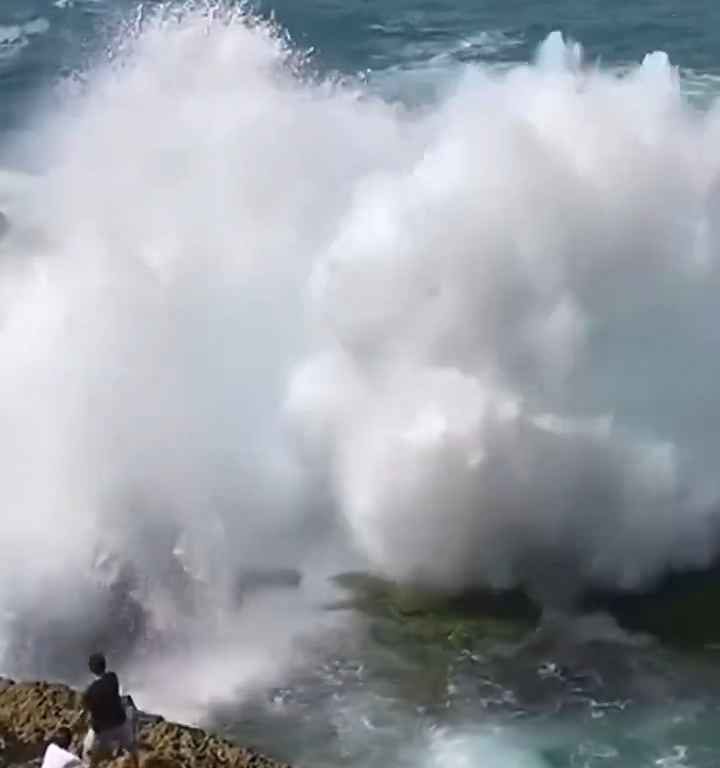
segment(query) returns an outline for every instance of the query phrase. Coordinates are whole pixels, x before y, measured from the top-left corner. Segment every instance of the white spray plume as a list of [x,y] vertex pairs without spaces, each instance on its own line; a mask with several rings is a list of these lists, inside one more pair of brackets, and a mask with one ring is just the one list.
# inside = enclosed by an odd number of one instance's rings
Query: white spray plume
[[422,127],[426,143],[409,170],[382,169],[362,180],[331,244],[312,269],[311,292],[316,321],[331,342],[294,376],[289,403],[307,437],[307,448],[331,464],[339,504],[356,538],[376,565],[393,576],[453,588],[479,582],[507,586],[523,582],[542,591],[574,590],[585,581],[636,588],[666,567],[706,564],[715,552],[716,469],[708,454],[709,424],[714,418],[714,300],[717,290],[717,163],[708,162],[719,125],[715,113],[699,115],[684,102],[676,74],[662,54],[654,54],[624,80],[581,66],[579,49],[554,34],[541,48],[536,66],[519,67],[500,77],[472,70]]
[[452,588],[478,583],[564,586],[590,581],[629,586],[641,584],[668,564],[706,563],[715,552],[713,513],[717,498],[716,300],[718,284],[718,115],[689,108],[667,59],[655,53],[624,79],[582,65],[581,50],[552,35],[534,63],[499,74],[472,68],[433,109],[409,113],[364,93],[302,78],[292,71],[292,56],[267,27],[246,17],[192,11],[149,20],[116,61],[90,74],[86,90],[36,131],[50,169],[32,183],[32,201],[8,207],[12,228],[2,242],[0,297],[0,444],[3,557],[0,561],[0,606],[87,619],[87,572],[99,548],[119,552],[151,579],[161,577],[173,546],[222,604],[236,565],[298,564],[328,543],[322,535],[330,520],[340,520],[350,544],[383,573]]

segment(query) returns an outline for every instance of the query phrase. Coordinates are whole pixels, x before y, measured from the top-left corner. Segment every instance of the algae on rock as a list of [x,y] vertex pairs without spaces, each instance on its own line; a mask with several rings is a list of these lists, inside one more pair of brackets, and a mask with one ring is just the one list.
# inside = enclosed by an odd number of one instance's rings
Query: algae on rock
[[357,609],[372,618],[371,632],[378,643],[388,645],[422,643],[439,643],[460,650],[472,651],[498,641],[518,640],[536,627],[541,614],[540,607],[519,590],[506,591],[476,590],[450,595],[413,585],[401,584],[363,573],[344,573],[335,577],[334,582],[349,594],[348,598],[338,602],[332,607]]

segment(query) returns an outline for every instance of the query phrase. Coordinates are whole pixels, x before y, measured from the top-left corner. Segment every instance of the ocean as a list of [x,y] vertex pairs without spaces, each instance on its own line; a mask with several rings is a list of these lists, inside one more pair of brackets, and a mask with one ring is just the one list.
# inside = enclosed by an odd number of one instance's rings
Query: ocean
[[[280,0],[238,4],[117,0],[3,0],[0,9],[0,673],[83,682],[85,654],[104,649],[140,707],[210,727],[302,767],[711,768],[720,758],[720,681],[712,599],[619,612],[580,599],[592,589],[625,595],[652,591],[667,572],[709,568],[720,555],[718,291],[720,287],[720,6],[706,0],[463,0]],[[476,589],[500,590],[502,611],[483,602],[447,602]],[[510,609],[517,587],[542,611]]]
[[[321,3],[259,2],[251,6],[264,16],[274,15],[300,49],[312,49],[318,69],[352,76],[362,73],[383,80],[405,72],[442,71],[470,64],[488,66],[528,62],[538,46],[553,30],[562,30],[567,36],[582,43],[588,59],[612,67],[636,66],[648,52],[664,50],[690,83],[711,91],[720,68],[716,55],[719,11],[714,5],[698,0],[680,7],[674,2],[605,3],[601,6],[597,2],[517,3],[488,2],[451,5],[441,2],[338,2]],[[62,78],[81,72],[113,46],[120,27],[133,17],[140,5],[127,0],[66,0],[54,2],[8,0],[2,11],[2,102],[0,124],[5,131],[19,129],[27,122],[28,106]],[[143,3],[148,10],[160,3]]]

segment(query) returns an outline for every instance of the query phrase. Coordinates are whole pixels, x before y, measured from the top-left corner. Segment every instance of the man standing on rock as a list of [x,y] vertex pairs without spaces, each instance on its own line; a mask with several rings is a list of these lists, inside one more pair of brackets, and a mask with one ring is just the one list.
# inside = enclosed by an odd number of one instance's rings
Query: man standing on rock
[[83,760],[91,766],[95,766],[103,757],[108,756],[117,748],[122,748],[128,752],[132,760],[134,768],[140,768],[135,740],[133,724],[125,709],[120,696],[118,679],[116,673],[106,670],[106,660],[102,654],[92,654],[89,659],[89,669],[96,678],[83,694],[83,706],[90,716],[91,727],[85,738],[83,748]]

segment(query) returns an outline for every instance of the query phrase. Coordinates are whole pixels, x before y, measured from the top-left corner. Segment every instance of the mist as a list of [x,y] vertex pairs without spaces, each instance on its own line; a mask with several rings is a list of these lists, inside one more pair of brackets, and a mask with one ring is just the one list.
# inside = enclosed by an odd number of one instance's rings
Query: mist
[[[444,589],[523,584],[549,600],[585,583],[640,588],[667,568],[706,564],[717,554],[717,354],[718,112],[688,105],[676,70],[657,52],[623,78],[583,61],[581,47],[552,34],[533,62],[501,72],[467,67],[432,108],[412,110],[379,99],[364,85],[314,77],[280,31],[245,15],[199,11],[160,12],[118,41],[116,57],[87,73],[84,87],[67,93],[64,107],[39,117],[32,133],[47,170],[33,177],[2,175],[0,199],[11,226],[0,241],[0,503],[3,509],[0,599],[6,641],[20,627],[60,626],[98,642],[110,584],[123,577],[142,612],[136,620],[199,654],[243,627],[232,584],[239,567],[299,567],[310,583],[285,603],[297,611],[288,628],[284,608],[258,608],[254,646],[275,660],[294,657],[293,639],[315,631],[326,576],[350,565]],[[212,675],[219,690],[263,677],[261,658],[254,671]],[[30,664],[40,672],[70,664],[65,654],[48,659],[48,636]]]

